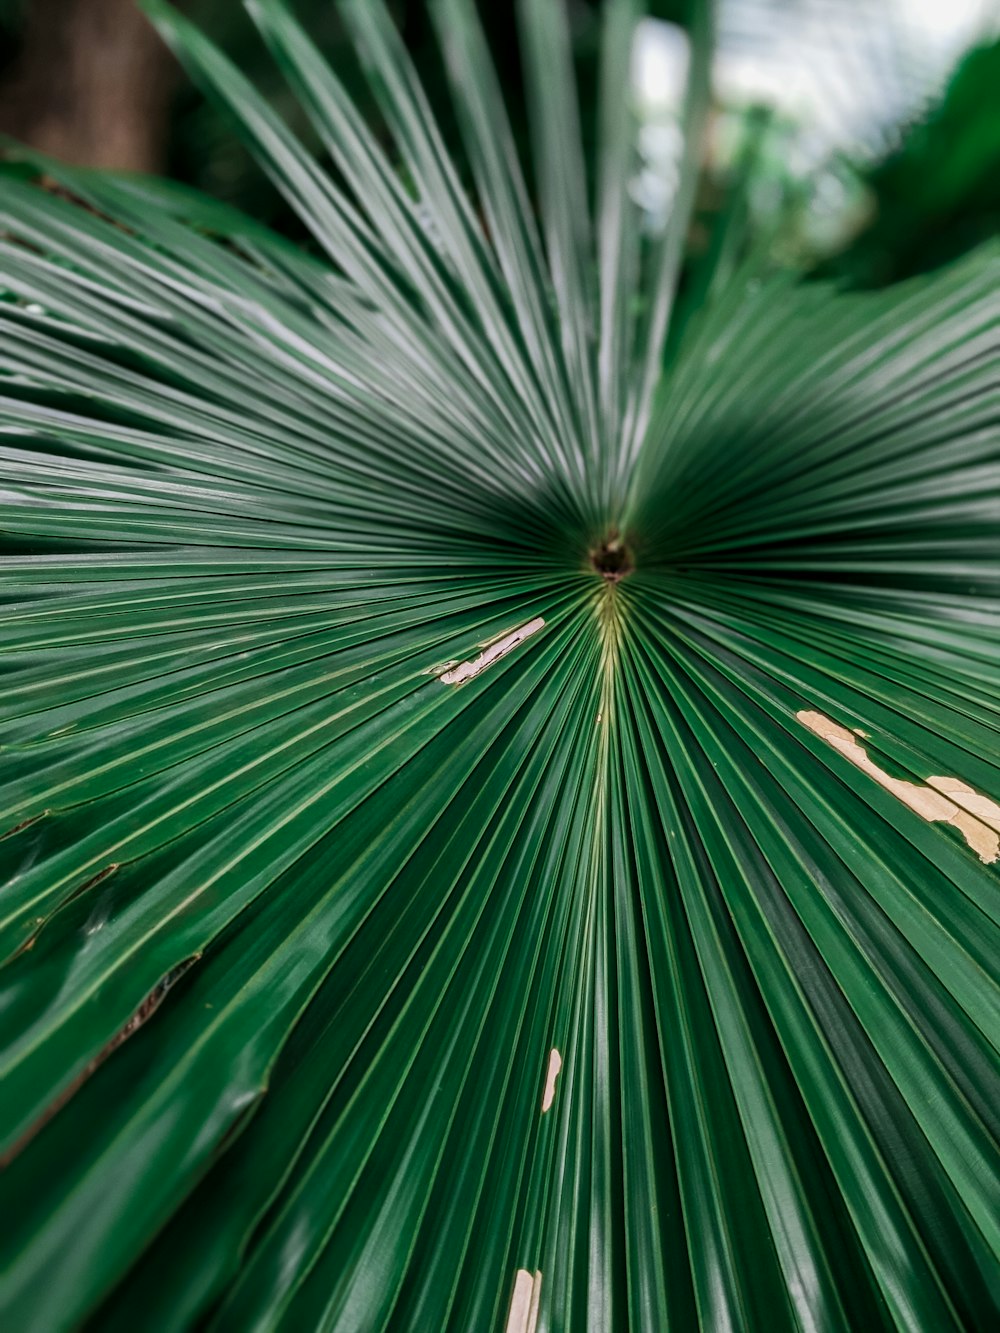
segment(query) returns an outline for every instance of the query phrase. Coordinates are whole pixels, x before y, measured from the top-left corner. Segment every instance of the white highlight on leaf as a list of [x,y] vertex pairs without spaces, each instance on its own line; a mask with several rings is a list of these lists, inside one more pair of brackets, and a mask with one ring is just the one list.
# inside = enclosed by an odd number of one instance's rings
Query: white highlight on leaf
[[460,664],[442,674],[439,678],[443,683],[456,685],[474,677],[510,652],[543,627],[545,623],[543,618],[537,617],[525,625],[497,639],[475,658]]
[[549,1110],[554,1100],[556,1081],[562,1067],[562,1058],[559,1051],[553,1047],[550,1053],[543,1095],[541,1110],[543,1114]]
[[536,1272],[533,1276],[528,1270],[518,1269],[516,1276],[514,1290],[505,1333],[535,1333],[538,1317],[541,1279],[543,1274]]
[[927,787],[891,777],[874,762],[852,732],[817,712],[805,710],[796,714],[797,719],[922,818],[930,822],[946,822],[959,830],[969,846],[985,864],[1000,860],[1000,805],[957,779],[948,777],[928,777]]

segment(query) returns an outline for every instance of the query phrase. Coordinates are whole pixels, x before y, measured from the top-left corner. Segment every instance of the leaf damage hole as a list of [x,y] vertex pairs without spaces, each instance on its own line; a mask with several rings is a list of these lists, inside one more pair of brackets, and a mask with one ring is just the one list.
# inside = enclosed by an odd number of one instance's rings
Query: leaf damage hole
[[80,1072],[54,1099],[20,1137],[0,1158],[0,1169],[5,1168],[70,1100],[106,1060],[154,1014],[169,991],[188,970],[203,955],[199,952],[183,960],[164,974],[121,1028],[113,1035]]
[[541,1110],[542,1114],[546,1113],[551,1107],[554,1100],[557,1080],[562,1067],[562,1058],[560,1052],[554,1047],[550,1052],[543,1094]]
[[990,864],[1000,859],[1000,805],[956,778],[937,776],[928,777],[924,786],[891,777],[872,760],[853,732],[817,712],[805,710],[796,713],[797,719],[927,822],[947,822],[960,831],[966,842],[983,863]]
[[514,1289],[505,1333],[534,1333],[538,1322],[540,1290],[542,1275],[540,1271],[536,1271],[534,1275],[526,1269],[519,1269],[516,1275]]
[[444,684],[457,685],[473,678],[508,654],[543,627],[546,623],[542,617],[537,617],[524,625],[502,636],[489,645],[475,658],[459,664],[443,673],[439,678]]
[[43,928],[68,906],[93,889],[121,867],[117,861],[106,866],[83,883],[72,890],[56,904],[54,908],[44,916],[36,918],[30,923],[31,929],[26,937],[10,955],[7,961],[33,949]]
[[33,825],[37,823],[51,813],[47,808],[38,814],[28,817],[8,829],[0,835],[0,841],[13,836]]

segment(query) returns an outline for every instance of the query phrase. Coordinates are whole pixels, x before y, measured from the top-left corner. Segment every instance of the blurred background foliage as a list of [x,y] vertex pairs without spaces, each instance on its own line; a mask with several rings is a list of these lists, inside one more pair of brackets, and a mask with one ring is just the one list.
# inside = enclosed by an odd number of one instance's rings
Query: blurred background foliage
[[[714,111],[684,287],[691,298],[725,266],[725,250],[763,242],[781,262],[864,286],[881,285],[946,262],[999,230],[1000,203],[1000,13],[990,0],[718,0]],[[157,172],[239,208],[297,240],[305,240],[300,225],[243,146],[228,116],[185,81],[130,0],[0,0],[0,133],[76,165]],[[639,114],[641,162],[635,186],[654,227],[670,206],[671,156],[676,154],[691,0],[653,0],[637,41],[632,93]],[[318,155],[319,145],[237,0],[178,0],[181,6],[229,53]],[[458,161],[462,153],[424,0],[393,0],[394,12]],[[297,10],[372,122],[378,119],[332,0],[298,0]],[[516,137],[529,154],[513,3],[481,4],[505,88]],[[601,0],[571,0],[585,139],[592,144]]]
[[937,266],[1000,231],[1000,40],[971,49],[960,61],[942,97],[902,135],[896,149],[861,172],[860,178],[872,197],[871,221],[844,250],[829,262],[825,268],[867,285],[888,283]]

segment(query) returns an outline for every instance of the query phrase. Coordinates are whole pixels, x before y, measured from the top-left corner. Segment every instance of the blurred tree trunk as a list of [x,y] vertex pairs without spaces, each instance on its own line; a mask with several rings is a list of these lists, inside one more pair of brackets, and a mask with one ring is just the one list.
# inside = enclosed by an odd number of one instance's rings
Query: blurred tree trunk
[[0,129],[39,150],[72,164],[141,171],[158,171],[163,165],[173,72],[173,60],[133,0],[29,0],[22,51],[0,90]]

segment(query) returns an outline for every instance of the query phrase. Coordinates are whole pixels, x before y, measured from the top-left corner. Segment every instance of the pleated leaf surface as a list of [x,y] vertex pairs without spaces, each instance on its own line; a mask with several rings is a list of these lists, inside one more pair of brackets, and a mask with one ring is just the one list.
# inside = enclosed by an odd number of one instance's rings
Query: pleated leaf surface
[[998,908],[1000,904],[1000,486],[996,248],[880,294],[803,284],[756,261],[726,269],[663,364],[708,105],[709,24],[696,20],[675,206],[664,233],[648,235],[630,195],[635,136],[625,87],[637,6],[610,0],[604,12],[596,171],[585,166],[567,10],[556,0],[522,0],[518,13],[535,143],[522,164],[472,0],[431,3],[465,156],[455,163],[382,0],[341,2],[384,124],[375,133],[283,1],[247,5],[332,159],[317,165],[235,67],[176,12],[150,0],[147,8],[195,79],[227,108],[316,241],[304,251],[223,208],[159,182],[51,170],[61,192],[9,174],[0,187],[1,672],[0,840],[0,1310],[9,1329],[387,1331],[987,1330],[1000,1320]]

